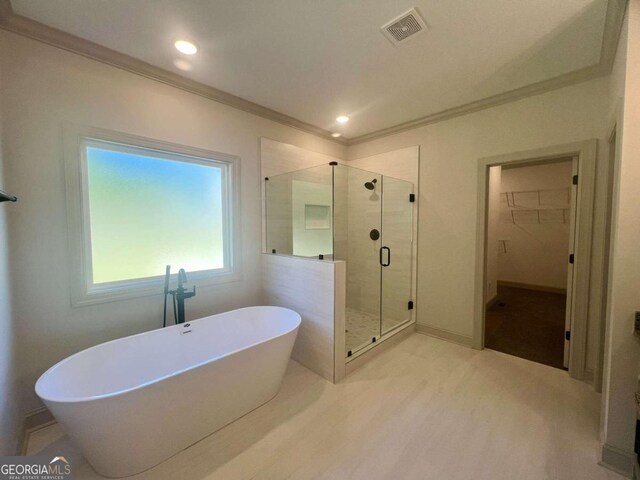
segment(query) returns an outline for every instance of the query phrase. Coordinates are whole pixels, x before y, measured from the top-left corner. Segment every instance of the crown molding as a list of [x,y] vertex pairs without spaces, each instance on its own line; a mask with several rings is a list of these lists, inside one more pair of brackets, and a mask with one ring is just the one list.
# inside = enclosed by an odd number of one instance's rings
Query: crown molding
[[177,88],[232,107],[317,136],[329,141],[343,145],[347,145],[347,139],[342,137],[336,138],[332,137],[331,132],[282,113],[170,71],[158,67],[138,59],[33,20],[14,13],[9,0],[0,0],[0,28],[68,51]]
[[608,73],[597,63],[596,65],[572,72],[556,77],[475,101],[422,117],[400,124],[355,137],[349,139],[348,145],[355,145],[417,128],[442,121],[472,113],[547,92],[602,76]]
[[602,76],[608,75],[611,71],[614,61],[628,0],[608,0],[599,63],[585,68],[532,84],[435,113],[393,126],[355,137],[349,138],[348,146],[359,144],[420,127],[522,99],[593,79]]
[[10,0],[0,0],[0,28],[86,57],[144,77],[152,79],[197,95],[317,136],[332,142],[347,146],[355,145],[496,106],[501,105],[607,75],[611,72],[623,22],[628,0],[608,0],[600,57],[599,63],[585,68],[532,84],[438,112],[396,125],[351,138],[342,137],[333,138],[330,132],[324,129],[178,74],[155,66],[138,59],[14,13],[12,9]]

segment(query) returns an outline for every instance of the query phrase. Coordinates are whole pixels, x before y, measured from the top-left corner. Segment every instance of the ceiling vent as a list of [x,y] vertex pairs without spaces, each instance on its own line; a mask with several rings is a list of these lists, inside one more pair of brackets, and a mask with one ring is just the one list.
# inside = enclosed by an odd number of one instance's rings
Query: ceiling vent
[[383,34],[394,46],[402,45],[415,38],[428,30],[428,26],[415,7],[380,27]]

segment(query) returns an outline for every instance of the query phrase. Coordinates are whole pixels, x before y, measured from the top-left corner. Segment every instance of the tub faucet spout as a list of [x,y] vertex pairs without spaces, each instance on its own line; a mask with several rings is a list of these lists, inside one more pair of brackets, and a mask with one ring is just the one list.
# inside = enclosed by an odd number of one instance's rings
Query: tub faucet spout
[[173,298],[174,314],[175,324],[182,324],[186,321],[184,300],[196,296],[196,288],[194,285],[191,291],[187,291],[184,286],[187,281],[187,276],[184,269],[180,269],[178,273],[178,287],[174,290],[169,290],[170,266],[166,266],[165,283],[165,295],[164,316],[163,327],[166,326],[166,297],[170,294]]
[[178,275],[178,287],[175,292],[175,296],[177,307],[177,323],[182,325],[185,321],[185,311],[184,300],[196,296],[196,288],[194,285],[192,291],[186,291],[184,285],[187,281],[186,273],[184,269],[180,269]]

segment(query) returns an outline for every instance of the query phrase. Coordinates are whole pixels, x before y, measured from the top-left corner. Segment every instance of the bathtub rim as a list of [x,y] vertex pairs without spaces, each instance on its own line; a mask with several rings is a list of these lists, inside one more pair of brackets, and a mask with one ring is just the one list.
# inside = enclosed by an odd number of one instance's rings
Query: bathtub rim
[[[166,375],[160,376],[151,380],[132,387],[103,394],[90,396],[78,397],[60,397],[54,398],[49,395],[41,395],[38,388],[43,378],[50,374],[61,365],[79,355],[107,344],[117,342],[127,338],[132,338],[144,335],[157,330],[164,330],[161,328],[147,331],[114,339],[91,346],[62,359],[44,372],[37,380],[34,389],[37,396],[44,402],[52,402],[64,404],[69,403],[78,403],[91,402],[118,396],[141,389],[187,372],[213,362],[260,345],[287,335],[296,330],[300,327],[302,318],[299,313],[289,308],[276,306],[253,306],[249,307],[244,307],[192,320],[185,323],[195,323],[209,318],[228,313],[259,309],[265,308],[286,311],[295,314],[296,322],[294,326],[285,330],[277,335],[252,343],[237,349],[228,351],[223,354],[189,366]],[[178,327],[181,325],[173,325],[165,328]]]

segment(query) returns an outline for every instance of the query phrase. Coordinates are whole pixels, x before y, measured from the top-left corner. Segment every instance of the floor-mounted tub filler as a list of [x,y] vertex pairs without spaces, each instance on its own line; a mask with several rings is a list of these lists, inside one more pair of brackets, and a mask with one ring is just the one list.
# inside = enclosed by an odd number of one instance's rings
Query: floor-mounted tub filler
[[250,307],[124,338],[98,345],[68,357],[45,372],[36,383],[36,392],[97,472],[108,477],[125,477],[147,470],[268,401],[276,395],[282,382],[301,320],[296,312],[281,307]]

